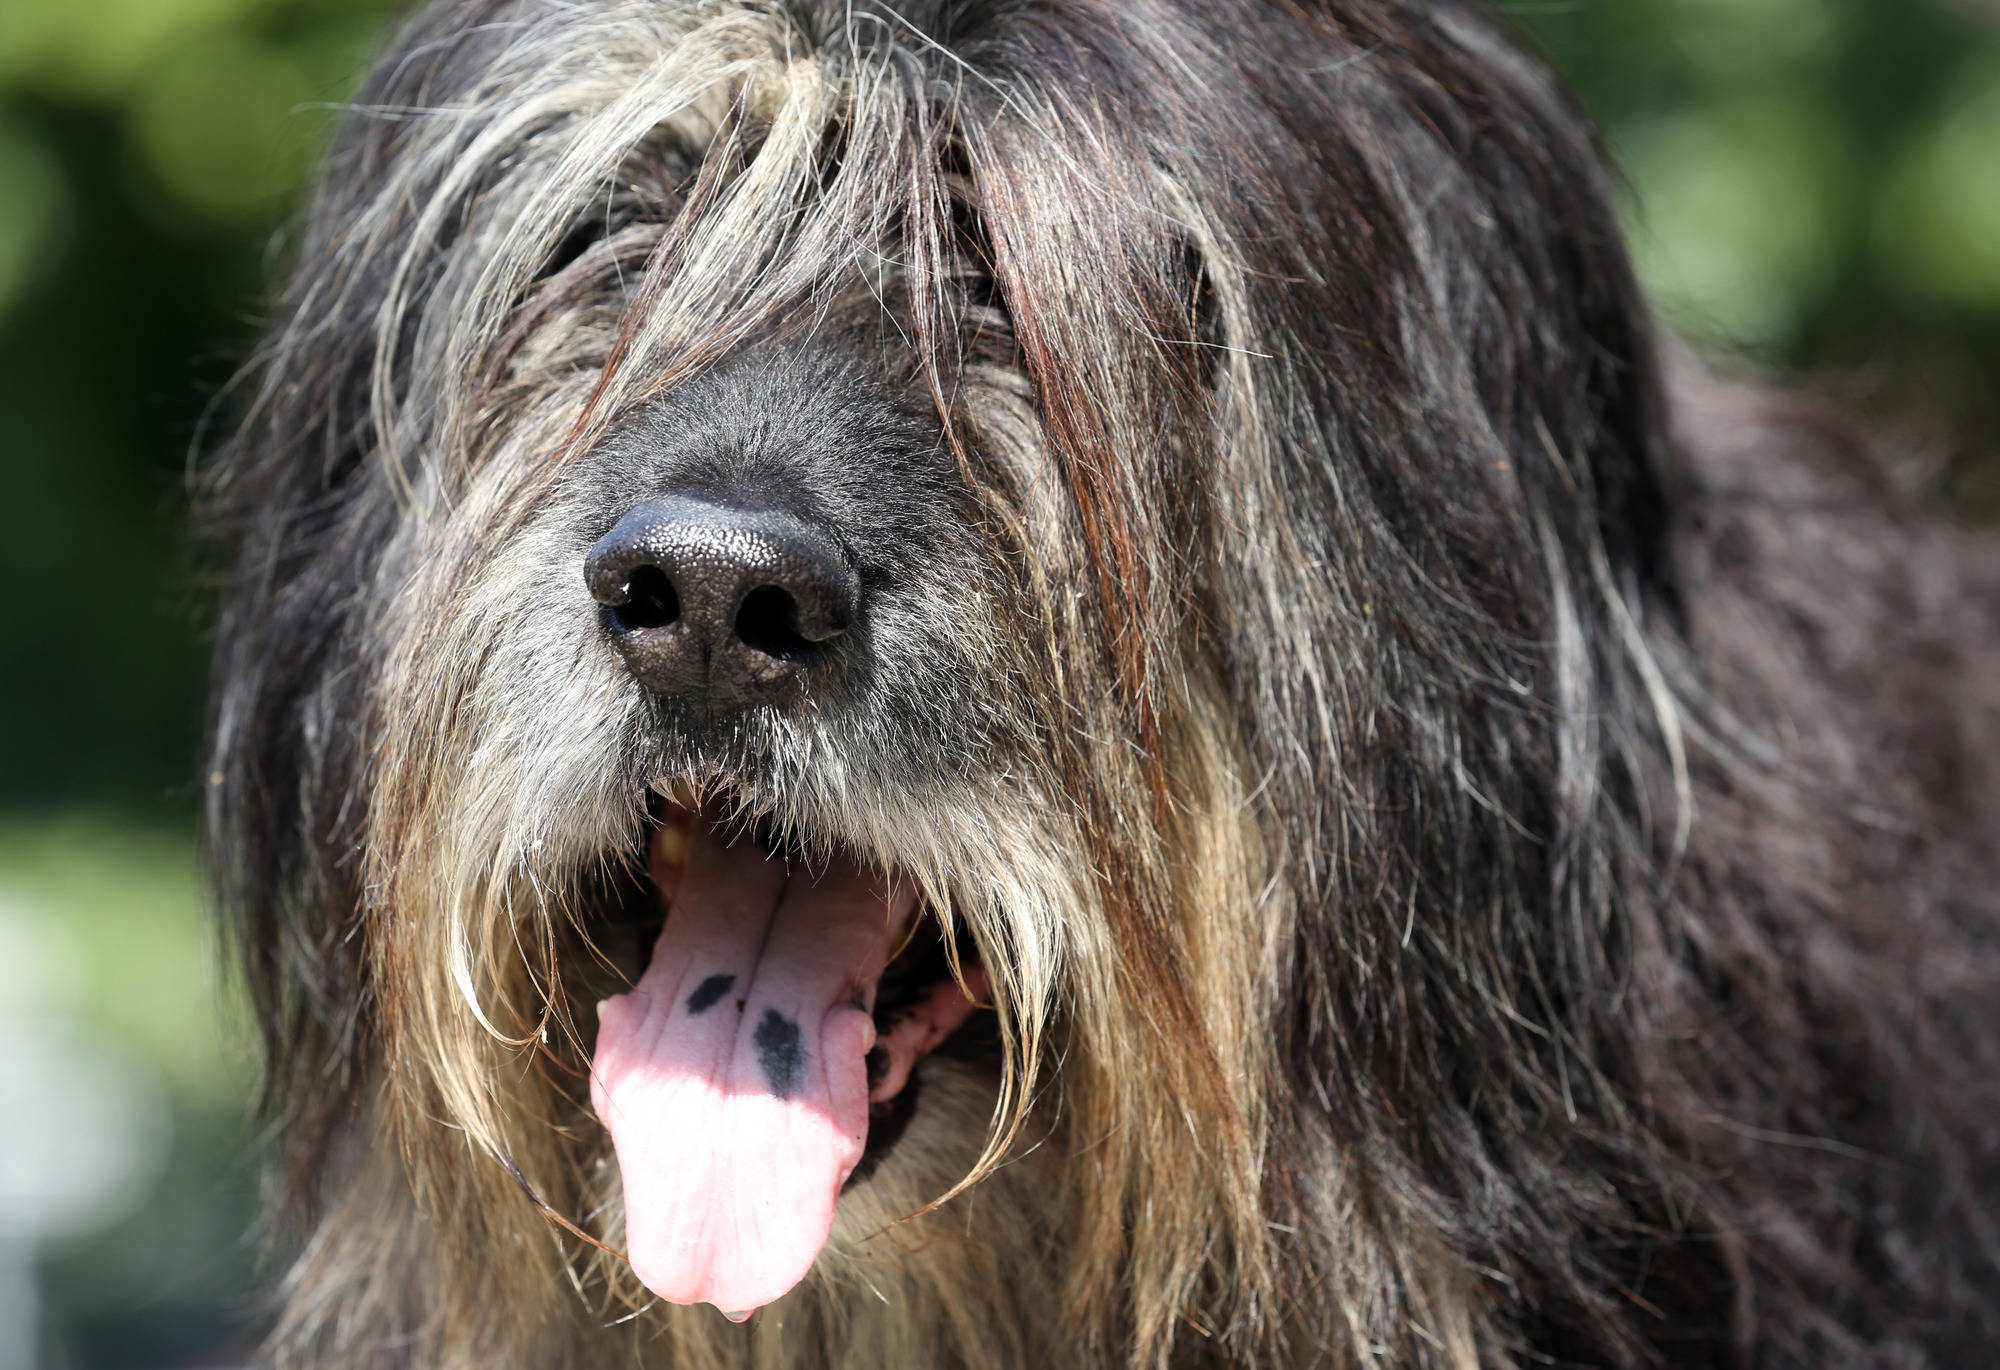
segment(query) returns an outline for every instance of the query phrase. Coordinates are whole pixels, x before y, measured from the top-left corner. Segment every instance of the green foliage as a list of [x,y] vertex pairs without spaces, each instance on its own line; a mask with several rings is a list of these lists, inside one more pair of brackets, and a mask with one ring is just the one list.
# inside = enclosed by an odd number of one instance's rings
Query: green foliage
[[16,0],[0,6],[0,590],[10,605],[10,632],[0,636],[0,710],[30,725],[0,731],[0,802],[84,797],[142,809],[189,800],[199,731],[203,604],[186,524],[185,470],[201,417],[246,345],[270,263],[264,245],[305,175],[337,106],[369,52],[387,5],[327,0]]
[[78,811],[54,819],[0,821],[0,901],[10,918],[10,956],[35,970],[11,1009],[84,1021],[105,1044],[135,1058],[177,1098],[222,1115],[239,1112],[250,1079],[229,994],[212,951],[192,844],[186,824],[136,823],[100,812]]
[[23,1060],[46,1062],[25,1076],[40,1086],[9,1104],[33,1111],[35,1122],[63,1136],[63,1160],[93,1177],[92,1217],[53,1236],[40,1250],[44,1363],[50,1367],[207,1364],[239,1329],[254,1287],[255,1263],[249,1240],[255,1189],[245,1112],[253,1084],[243,1015],[216,964],[187,823],[133,822],[99,810],[56,819],[0,821],[0,1009],[18,1082]]
[[1989,58],[1958,74],[1936,121],[1917,131],[1891,177],[1874,219],[1874,245],[1891,280],[1914,296],[1988,313],[2000,312],[2000,61]]
[[1991,267],[2000,237],[1991,184],[2000,177],[2000,145],[1992,111],[2000,104],[1995,17],[1980,17],[1974,5],[1886,0],[1625,0],[1518,16],[1546,44],[1605,128],[1609,145],[1631,180],[1630,211],[1641,268],[1672,322],[1697,334],[1797,363],[1824,357],[1831,324],[1854,306],[1929,317],[1930,326],[1989,336],[2000,313]]

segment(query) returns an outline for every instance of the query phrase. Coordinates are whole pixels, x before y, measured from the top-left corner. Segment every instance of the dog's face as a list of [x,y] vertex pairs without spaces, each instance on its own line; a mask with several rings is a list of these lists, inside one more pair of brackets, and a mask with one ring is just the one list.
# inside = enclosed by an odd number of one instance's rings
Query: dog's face
[[[1065,1281],[1079,1336],[1168,1345],[1197,1294],[1272,1337],[1282,1211],[1358,1208],[1334,1134],[1416,1115],[1446,1093],[1428,1036],[1473,1015],[1455,976],[1534,977],[1549,955],[1529,917],[1552,858],[1517,817],[1555,808],[1555,763],[1594,774],[1597,733],[1642,694],[1624,663],[1550,661],[1544,645],[1599,615],[1652,555],[1651,361],[1587,140],[1539,73],[1460,6],[443,4],[419,18],[382,63],[331,162],[243,435],[215,477],[238,574],[220,650],[212,824],[247,937],[301,1174],[351,1173],[304,1284],[331,1291],[361,1270],[476,1269],[514,1294],[519,1345],[545,1334],[565,1270],[590,1299],[764,1305],[803,1279],[997,1306]],[[982,1175],[964,1199],[979,1226],[922,1225],[917,1258],[881,1230]],[[457,1346],[490,1311],[428,1286],[418,1336]],[[403,1208],[441,1217],[413,1250],[379,1234]],[[287,1333],[307,1343],[341,1326],[331,1292]],[[1537,1068],[1542,1037],[1492,1053],[1495,1076]],[[1503,950],[1472,950],[1458,914],[1477,905]],[[1417,1263],[1392,1279],[1442,1289],[1450,1263]]]
[[[616,1142],[626,1257],[659,1296],[745,1314],[787,1293],[821,1252],[843,1190],[873,1184],[865,1221],[877,1228],[941,1194],[971,1166],[1005,1070],[977,945],[1009,917],[997,897],[1016,873],[979,878],[965,845],[1072,849],[1034,738],[1048,720],[996,702],[1028,698],[1016,621],[1029,600],[1007,568],[1021,559],[987,518],[922,391],[908,347],[885,342],[879,306],[866,296],[865,317],[773,333],[631,407],[524,503],[520,522],[471,575],[413,613],[459,619],[438,652],[479,651],[479,747],[506,749],[468,763],[452,794],[495,790],[495,825],[544,824],[562,852],[539,878],[576,894],[549,971],[590,1070],[591,1109]],[[547,477],[501,460],[477,476],[506,487]],[[573,818],[583,794],[605,821],[591,828]]]

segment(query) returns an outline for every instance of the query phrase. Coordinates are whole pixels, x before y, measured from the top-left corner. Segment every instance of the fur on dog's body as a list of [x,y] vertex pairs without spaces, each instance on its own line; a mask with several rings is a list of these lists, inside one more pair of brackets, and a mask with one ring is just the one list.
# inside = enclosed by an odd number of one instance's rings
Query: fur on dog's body
[[[1991,554],[1922,516],[1852,440],[1809,408],[1662,361],[1632,282],[1594,147],[1550,77],[1470,6],[1438,0],[900,0],[451,0],[411,21],[345,119],[235,438],[208,476],[231,579],[218,643],[209,822],[218,879],[266,1036],[276,1209],[300,1225],[272,1355],[296,1366],[1972,1366],[2000,1350],[2000,826],[2000,573]],[[604,909],[645,835],[649,794],[679,783],[722,797],[809,851],[838,845],[910,876],[977,947],[994,991],[992,1041],[928,1059],[909,1132],[845,1198],[814,1274],[745,1327],[649,1300],[622,1261],[618,1174],[586,1099],[594,1002],[620,987]],[[606,645],[580,566],[632,500],[689,485],[784,484],[840,531],[868,587],[868,636],[796,700],[721,725],[647,696]]]

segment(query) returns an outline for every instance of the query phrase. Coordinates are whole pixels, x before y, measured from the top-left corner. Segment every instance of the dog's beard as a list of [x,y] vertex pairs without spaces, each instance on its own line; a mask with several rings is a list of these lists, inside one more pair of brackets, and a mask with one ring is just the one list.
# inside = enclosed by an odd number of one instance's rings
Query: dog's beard
[[[1177,853],[1175,884],[1135,884],[1155,912],[1111,899],[1107,796],[1149,794],[1126,749],[1062,754],[1047,745],[1055,684],[997,629],[1009,606],[976,567],[952,565],[952,593],[915,596],[911,614],[930,606],[941,620],[914,661],[940,680],[919,689],[872,676],[880,693],[851,707],[747,718],[708,736],[651,707],[599,639],[581,574],[592,532],[561,489],[469,574],[431,558],[387,607],[380,638],[396,644],[383,688],[383,748],[369,812],[394,1142],[419,1159],[424,1176],[487,1183],[480,1202],[541,1213],[584,1242],[570,1268],[578,1285],[634,1310],[662,1295],[743,1312],[814,1269],[810,1293],[902,1282],[903,1297],[981,1299],[1028,1287],[990,1264],[988,1252],[928,1223],[918,1260],[894,1250],[904,1220],[963,1193],[983,1232],[1009,1230],[989,1257],[1003,1265],[1060,1229],[1092,1263],[1098,1289],[1129,1275],[1126,1232],[1156,1256],[1139,1279],[1180,1288],[1198,1268],[1211,1234],[1235,1215],[1252,1215],[1251,1148],[1175,1142],[1219,1080],[1255,1080],[1259,1039],[1231,1026],[1253,1021],[1282,905],[1269,899],[1246,938],[1238,911],[1268,871],[1249,824],[1214,682],[1187,697],[1206,712],[1174,724],[1184,765],[1160,849]],[[910,1049],[900,1091],[873,1101],[874,1084],[826,1090],[790,1114],[816,1128],[816,1208],[804,1216],[793,1191],[779,1229],[747,1227],[729,1252],[698,1245],[774,1193],[754,1187],[781,1164],[787,1183],[804,1169],[772,1130],[744,1149],[710,1122],[749,1118],[772,1084],[757,1057],[762,1006],[751,1002],[767,957],[698,965],[675,914],[721,912],[743,885],[730,879],[672,889],[664,908],[655,858],[673,806],[662,791],[770,848],[739,866],[769,885],[756,919],[783,922],[786,887],[842,862],[919,893],[916,938],[874,981],[878,1037],[894,1035],[887,1017],[936,991],[964,997],[951,969],[983,967],[989,1002],[927,1058]],[[518,422],[432,539],[475,543],[554,425]],[[850,976],[823,977],[793,1021],[818,1013],[819,1057],[835,1042],[864,1079],[867,1027],[831,1028],[844,989],[864,985],[904,914],[881,895],[877,937]],[[689,1002],[712,975],[748,977],[733,1036],[716,1030],[707,1076],[685,1067]],[[617,1061],[619,1025],[599,1042],[593,1005],[641,989],[624,1027],[636,1049]],[[1092,1165],[1051,1184],[1057,1133],[1093,1138]],[[1150,1211],[1150,1229],[1127,1211],[1142,1182],[1170,1187],[1186,1201]],[[1227,1066],[1211,1069],[1160,1006],[1193,1017],[1202,1043],[1227,1044]],[[683,871],[734,831],[689,823]],[[1140,847],[1124,877],[1165,880],[1163,860]],[[466,1139],[502,1164],[468,1175],[456,1150]],[[956,1006],[931,1005],[905,1031],[939,1030]],[[635,1089],[631,1128],[618,1101],[589,1095]],[[692,1204],[672,1202],[719,1176],[720,1189]],[[1078,736],[1118,736],[1109,715]],[[1111,699],[1110,689],[1080,687],[1083,702]]]
[[[420,916],[384,918],[382,946],[398,999],[398,1057],[416,1063],[407,1136],[423,1147],[441,1111],[460,1123],[562,1224],[587,1235],[577,1269],[627,1304],[712,1302],[729,1314],[764,1306],[814,1268],[881,1281],[882,1232],[989,1172],[1018,1136],[1061,968],[1078,960],[1077,933],[1094,925],[1077,880],[1079,842],[1018,737],[963,738],[934,723],[919,746],[905,701],[755,718],[706,736],[643,699],[596,637],[568,507],[551,505],[470,580],[420,585],[383,631],[426,643],[394,654],[395,740],[445,735],[443,749],[388,749],[375,795],[382,903]],[[956,678],[1010,678],[1004,664],[944,657]],[[954,614],[962,648],[987,640],[976,602]],[[1009,784],[952,760],[1017,757]],[[520,465],[496,461],[485,469],[497,484]]]
[[600,1003],[590,1099],[616,1145],[626,1209],[627,1255],[643,1284],[672,1303],[711,1302],[737,1321],[801,1281],[828,1239],[839,1193],[875,1144],[875,1158],[893,1144],[910,1115],[913,1067],[969,1020],[985,982],[976,963],[960,978],[954,956],[931,954],[939,939],[919,939],[924,909],[913,885],[861,866],[847,851],[812,860],[717,812],[671,807],[649,842],[649,874],[667,915],[646,969],[629,993]]

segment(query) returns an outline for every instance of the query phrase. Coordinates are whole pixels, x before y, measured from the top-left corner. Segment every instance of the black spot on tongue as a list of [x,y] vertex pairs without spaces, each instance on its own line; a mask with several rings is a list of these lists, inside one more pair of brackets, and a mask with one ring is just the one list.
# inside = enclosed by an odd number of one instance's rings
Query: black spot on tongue
[[806,1064],[806,1054],[799,1026],[794,1020],[775,1009],[766,1009],[752,1035],[758,1061],[773,1094],[782,1100],[791,1097],[802,1080]]
[[723,973],[711,975],[704,979],[689,997],[686,1005],[689,1016],[698,1015],[711,1007],[730,991],[736,980],[736,975]]

